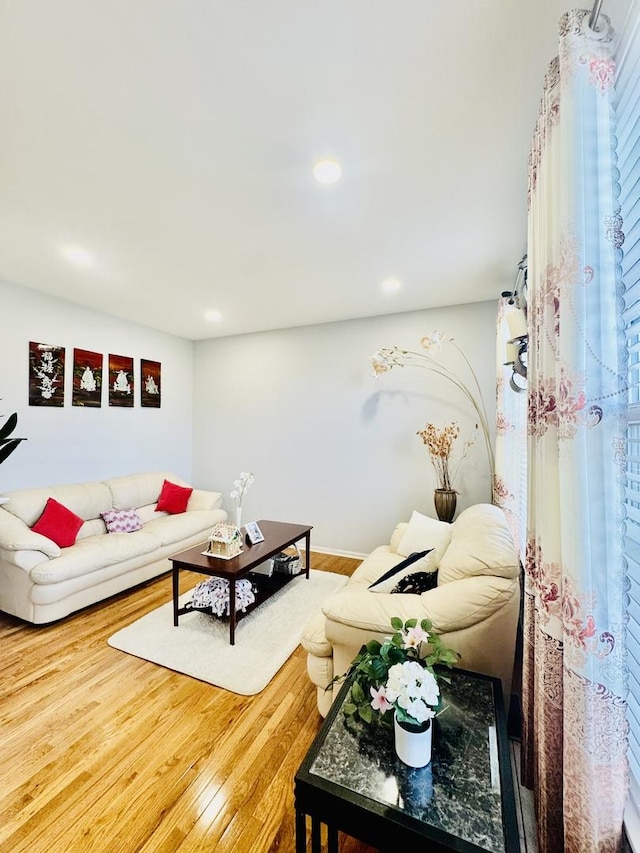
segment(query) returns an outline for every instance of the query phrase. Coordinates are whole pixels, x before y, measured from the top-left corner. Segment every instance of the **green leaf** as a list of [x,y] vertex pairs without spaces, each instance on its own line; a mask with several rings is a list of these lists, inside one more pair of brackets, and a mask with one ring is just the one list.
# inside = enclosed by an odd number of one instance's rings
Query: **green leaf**
[[363,705],[358,708],[359,715],[364,722],[371,724],[373,717],[373,710],[370,705]]
[[385,680],[388,672],[388,667],[382,660],[376,659],[371,662],[371,670],[372,680],[379,682]]
[[430,632],[432,628],[432,622],[428,619],[426,618],[420,621],[422,622],[420,623],[422,630],[427,631],[425,632]]
[[13,432],[17,425],[17,413],[12,413],[14,414],[10,415],[5,423],[0,429],[0,440],[5,439]]
[[353,716],[357,709],[356,705],[352,703],[345,703],[343,706],[343,712],[345,716]]
[[10,440],[3,440],[0,444],[5,446],[0,446],[0,463],[4,461],[12,452],[16,450],[19,445],[21,441],[26,439],[12,439]]
[[401,631],[403,628],[403,623],[401,619],[397,617],[392,617],[390,623],[392,628],[397,631]]
[[351,687],[351,697],[352,701],[358,704],[364,700],[365,696],[364,692],[360,684],[356,680]]
[[366,645],[366,651],[371,655],[375,655],[379,654],[382,647],[378,640],[372,639]]
[[412,618],[408,620],[407,621],[404,627],[407,629],[411,628],[415,628],[417,625],[417,618]]

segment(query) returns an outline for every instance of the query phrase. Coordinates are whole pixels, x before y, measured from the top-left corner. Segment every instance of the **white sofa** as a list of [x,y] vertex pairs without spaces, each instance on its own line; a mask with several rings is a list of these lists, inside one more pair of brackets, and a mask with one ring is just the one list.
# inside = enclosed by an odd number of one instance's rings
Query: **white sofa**
[[[188,485],[173,474],[163,472],[138,474],[103,481],[15,491],[7,494],[8,501],[0,509],[0,610],[32,623],[48,623],[168,571],[171,567],[168,556],[206,540],[214,524],[227,519],[220,492],[194,490],[189,498],[186,512],[171,515],[156,511],[156,505],[165,479],[180,486]],[[30,529],[41,515],[50,496],[84,520],[74,545],[61,548],[50,539]],[[143,524],[140,530],[129,533],[108,533],[101,514],[111,510],[135,508]]]
[[[520,572],[518,556],[502,510],[490,504],[480,504],[464,510],[453,524],[447,525],[414,513],[410,522],[397,524],[388,545],[379,546],[363,561],[340,592],[329,598],[307,624],[303,633],[302,645],[308,653],[307,666],[309,677],[317,688],[317,702],[320,713],[325,716],[340,688],[340,684],[328,688],[333,678],[345,673],[362,646],[373,637],[381,641],[392,633],[390,623],[391,617],[429,619],[447,646],[460,653],[460,667],[501,678],[505,703],[510,697],[520,599]],[[435,549],[422,560],[406,569],[404,573],[438,570],[436,587],[420,594],[375,592],[368,587],[409,554],[427,549]],[[390,589],[400,576],[395,576],[381,588]]]

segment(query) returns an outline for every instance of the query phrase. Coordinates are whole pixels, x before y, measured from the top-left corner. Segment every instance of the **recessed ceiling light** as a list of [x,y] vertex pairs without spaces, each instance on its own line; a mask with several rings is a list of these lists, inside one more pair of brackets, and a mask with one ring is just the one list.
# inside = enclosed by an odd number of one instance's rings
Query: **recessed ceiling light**
[[209,322],[220,322],[222,319],[222,315],[220,311],[216,310],[210,310],[205,313],[205,319]]
[[95,263],[95,257],[87,250],[77,246],[69,246],[62,249],[62,253],[67,260],[79,266],[93,266]]
[[341,166],[336,160],[326,159],[318,162],[314,165],[313,170],[314,175],[317,181],[324,184],[331,184],[337,182],[341,176]]
[[398,292],[401,288],[402,284],[400,280],[396,278],[388,278],[383,281],[381,285],[382,291],[387,294],[394,294]]

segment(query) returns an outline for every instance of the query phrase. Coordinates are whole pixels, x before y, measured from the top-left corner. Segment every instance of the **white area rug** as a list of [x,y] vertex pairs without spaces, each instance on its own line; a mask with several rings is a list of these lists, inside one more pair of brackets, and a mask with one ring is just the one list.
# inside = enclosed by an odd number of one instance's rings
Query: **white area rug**
[[[298,577],[236,624],[235,646],[229,645],[229,623],[207,614],[193,612],[180,616],[178,628],[173,626],[173,604],[169,602],[113,635],[107,642],[114,648],[242,695],[251,695],[261,692],[299,644],[305,624],[327,598],[339,590],[347,582],[347,576],[311,569],[309,581],[303,576]],[[188,591],[180,599],[181,606],[191,598]]]

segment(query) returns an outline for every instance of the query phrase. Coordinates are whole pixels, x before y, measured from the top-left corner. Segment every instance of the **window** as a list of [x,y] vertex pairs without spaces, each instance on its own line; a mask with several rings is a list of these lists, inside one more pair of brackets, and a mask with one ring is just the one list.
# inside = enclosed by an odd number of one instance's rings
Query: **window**
[[616,88],[616,115],[618,146],[618,165],[620,172],[620,200],[625,236],[622,268],[625,285],[625,309],[624,316],[629,357],[628,372],[627,482],[625,500],[627,515],[625,549],[631,586],[627,635],[627,645],[629,673],[628,719],[630,727],[629,760],[632,779],[630,803],[624,818],[633,848],[639,850],[640,830],[640,667],[640,0],[633,0],[616,54],[618,73]]

